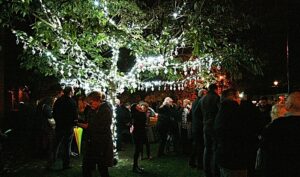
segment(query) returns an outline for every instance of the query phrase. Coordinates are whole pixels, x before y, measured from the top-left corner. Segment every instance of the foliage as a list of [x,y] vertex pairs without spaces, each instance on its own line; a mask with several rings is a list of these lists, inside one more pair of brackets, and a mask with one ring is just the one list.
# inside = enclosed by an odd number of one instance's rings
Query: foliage
[[[27,0],[4,0],[0,4],[3,11],[0,18],[2,26],[11,28],[17,37],[17,43],[22,42],[25,54],[22,61],[24,67],[28,69],[36,68],[45,75],[54,75],[59,78],[68,79],[76,79],[80,84],[94,87],[100,84],[102,89],[113,89],[120,93],[127,87],[134,89],[144,89],[148,85],[142,84],[145,80],[150,81],[158,79],[169,80],[174,82],[163,82],[162,85],[183,84],[188,79],[197,79],[202,78],[211,82],[211,67],[217,67],[223,72],[229,73],[233,79],[240,79],[241,69],[245,68],[255,74],[261,74],[260,61],[252,55],[252,51],[248,49],[247,44],[242,44],[239,38],[239,34],[247,31],[251,26],[252,18],[248,15],[237,10],[245,1],[238,2],[231,0],[218,0],[162,1],[115,0],[109,1],[101,0],[58,0],[37,1]],[[132,55],[136,57],[135,62],[131,69],[120,71],[117,67],[119,48],[126,48],[132,51]],[[17,25],[21,20],[30,25],[30,29],[25,31]],[[149,62],[148,56],[162,56],[163,60],[159,62]],[[188,55],[188,59],[177,60],[173,57],[181,58]],[[152,87],[157,85],[151,83]]]

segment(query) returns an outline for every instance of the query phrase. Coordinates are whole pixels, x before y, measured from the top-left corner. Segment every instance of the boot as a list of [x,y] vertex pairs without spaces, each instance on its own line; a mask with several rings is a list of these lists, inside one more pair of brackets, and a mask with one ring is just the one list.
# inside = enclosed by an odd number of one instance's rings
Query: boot
[[135,173],[142,174],[143,173],[143,169],[142,169],[137,166],[133,166],[132,172],[133,171]]

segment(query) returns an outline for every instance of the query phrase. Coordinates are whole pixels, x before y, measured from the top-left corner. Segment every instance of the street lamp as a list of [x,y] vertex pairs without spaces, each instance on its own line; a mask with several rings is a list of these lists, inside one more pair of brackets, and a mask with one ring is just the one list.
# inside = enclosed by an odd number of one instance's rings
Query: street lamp
[[275,87],[277,87],[279,83],[276,79],[273,83]]

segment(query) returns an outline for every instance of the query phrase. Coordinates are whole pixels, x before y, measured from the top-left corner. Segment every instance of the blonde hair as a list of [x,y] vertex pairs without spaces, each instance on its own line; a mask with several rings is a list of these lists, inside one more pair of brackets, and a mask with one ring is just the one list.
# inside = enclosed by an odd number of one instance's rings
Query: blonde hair
[[284,115],[288,112],[287,111],[284,104],[276,104],[272,106],[271,115],[272,121],[280,117],[286,116]]
[[173,100],[172,98],[168,97],[166,97],[163,102],[163,103],[160,107],[160,108],[164,106],[165,105],[170,105]]
[[186,106],[190,104],[192,102],[188,99],[184,99],[183,101],[183,105]]

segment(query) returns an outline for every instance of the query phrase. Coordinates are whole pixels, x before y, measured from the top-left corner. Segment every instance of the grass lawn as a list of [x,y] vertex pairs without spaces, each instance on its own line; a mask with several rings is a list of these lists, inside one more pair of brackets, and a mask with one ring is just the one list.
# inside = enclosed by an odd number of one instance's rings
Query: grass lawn
[[[161,158],[158,158],[155,156],[157,151],[157,144],[151,144],[151,151],[154,157],[150,160],[140,160],[139,162],[140,166],[144,168],[146,172],[143,174],[137,174],[132,172],[133,154],[133,145],[125,145],[126,150],[119,152],[119,160],[117,165],[109,169],[110,175],[113,177],[138,177],[142,176],[147,177],[202,177],[203,175],[202,171],[195,170],[190,168],[188,164],[188,157],[183,155],[179,156],[172,154],[166,156]],[[72,159],[73,168],[64,171],[60,170],[61,166],[61,160],[58,160],[55,165],[54,170],[49,171],[44,169],[45,161],[43,160],[33,159],[29,158],[17,159],[12,159],[9,163],[11,164],[8,172],[4,174],[0,174],[1,177],[81,177],[81,157],[77,157]],[[97,171],[93,176],[100,176]]]

